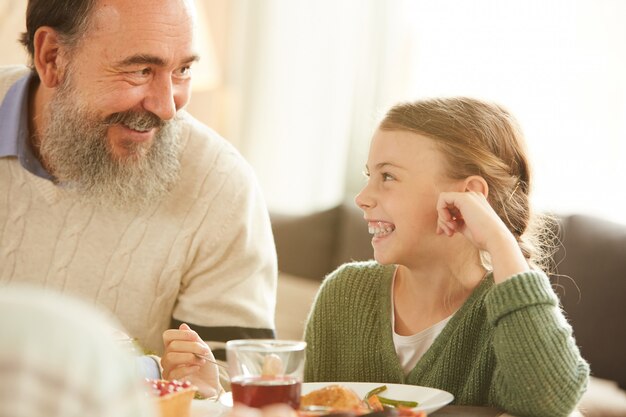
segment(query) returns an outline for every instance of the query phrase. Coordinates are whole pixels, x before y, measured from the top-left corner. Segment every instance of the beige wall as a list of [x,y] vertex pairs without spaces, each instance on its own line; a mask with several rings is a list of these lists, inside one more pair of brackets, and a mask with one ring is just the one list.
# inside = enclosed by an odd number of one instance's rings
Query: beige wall
[[[231,27],[232,5],[228,0],[195,0],[201,18],[206,24],[214,51],[214,56],[219,74],[219,83],[209,90],[203,89],[194,89],[190,102],[187,109],[190,113],[228,139],[232,136],[232,125],[230,118],[233,111],[233,102],[229,84],[230,47],[231,41],[229,28]],[[209,57],[201,56],[201,60],[212,59]]]
[[19,34],[25,30],[25,16],[26,0],[15,1],[9,0],[0,0],[0,65],[7,65],[21,63],[26,63],[27,57],[24,49],[18,41]]

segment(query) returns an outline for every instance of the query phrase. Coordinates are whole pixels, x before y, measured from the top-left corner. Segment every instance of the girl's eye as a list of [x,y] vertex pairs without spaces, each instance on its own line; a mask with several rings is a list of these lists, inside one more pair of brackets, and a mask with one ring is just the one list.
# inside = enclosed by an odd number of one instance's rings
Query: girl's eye
[[383,181],[390,181],[395,179],[391,174],[387,173],[381,173]]
[[363,172],[362,170],[362,174],[365,178],[369,178],[370,176],[370,175],[369,171],[365,170]]

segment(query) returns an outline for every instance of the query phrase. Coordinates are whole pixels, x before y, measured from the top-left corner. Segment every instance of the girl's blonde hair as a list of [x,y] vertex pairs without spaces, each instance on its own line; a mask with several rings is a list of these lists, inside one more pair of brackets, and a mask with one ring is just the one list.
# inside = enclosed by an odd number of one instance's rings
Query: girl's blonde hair
[[[490,204],[517,240],[522,252],[532,266],[544,269],[547,273],[551,268],[551,256],[553,252],[555,235],[552,218],[533,214],[530,207],[531,175],[524,138],[518,123],[508,111],[499,105],[465,97],[429,99],[399,104],[390,109],[378,127],[382,130],[396,130],[413,132],[433,139],[448,162],[447,173],[452,179],[462,179],[472,175],[478,175],[484,178],[489,187],[488,200]],[[481,254],[484,262],[488,268],[490,264],[488,256]]]

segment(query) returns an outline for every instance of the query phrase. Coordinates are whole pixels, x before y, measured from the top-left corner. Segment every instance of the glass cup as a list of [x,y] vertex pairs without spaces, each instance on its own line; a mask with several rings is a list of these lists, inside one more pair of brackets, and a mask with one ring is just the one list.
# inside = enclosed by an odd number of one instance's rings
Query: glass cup
[[303,376],[306,343],[302,341],[294,341],[263,339],[229,340],[226,345],[226,354],[230,377],[233,402],[242,403],[251,407],[260,407],[271,404],[280,403],[289,404],[293,409],[298,409],[300,402],[301,385]]

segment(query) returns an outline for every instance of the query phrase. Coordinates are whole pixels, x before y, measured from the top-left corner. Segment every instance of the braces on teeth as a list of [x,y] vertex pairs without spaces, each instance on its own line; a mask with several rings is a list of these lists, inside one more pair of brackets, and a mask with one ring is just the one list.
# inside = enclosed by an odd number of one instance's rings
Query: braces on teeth
[[368,226],[368,232],[376,236],[380,236],[385,235],[390,233],[395,229],[393,226],[389,225],[385,225],[381,222],[378,222],[377,226],[371,226],[373,225]]

